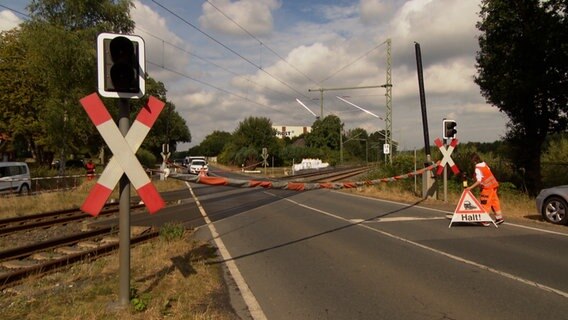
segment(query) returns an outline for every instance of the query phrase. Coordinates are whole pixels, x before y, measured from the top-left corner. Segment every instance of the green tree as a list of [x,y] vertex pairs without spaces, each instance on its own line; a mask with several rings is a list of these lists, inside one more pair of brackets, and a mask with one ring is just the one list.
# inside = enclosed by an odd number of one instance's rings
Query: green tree
[[343,128],[340,118],[335,115],[328,115],[322,119],[318,119],[314,122],[312,126],[312,130],[306,137],[306,143],[308,147],[319,148],[326,148],[330,150],[340,150],[340,132]]
[[343,142],[344,144],[343,148],[344,156],[344,160],[349,161],[368,161],[368,151],[369,137],[367,131],[361,128],[356,128],[348,131],[345,138]]
[[32,0],[27,8],[29,10],[32,21],[52,25],[62,26],[68,31],[95,29],[95,35],[101,32],[128,33],[134,29],[134,22],[130,17],[130,10],[134,5],[132,0]]
[[542,155],[542,166],[543,186],[546,187],[568,184],[568,138],[565,134],[560,136],[551,137]]
[[[153,96],[165,102],[165,106],[153,127],[149,133],[142,146],[153,153],[157,157],[161,160],[162,144],[168,144],[170,153],[177,151],[177,142],[191,142],[191,133],[186,122],[176,110],[176,106],[171,102],[168,101],[166,95],[167,91],[163,82],[155,81],[152,77],[147,77],[146,82],[146,96]],[[146,103],[147,99],[143,99],[133,106],[133,110],[137,115],[141,107]],[[132,113],[132,118],[136,115]]]
[[199,156],[204,155],[203,150],[202,152],[201,143],[200,145],[194,146],[188,149],[187,154],[189,156]]
[[566,131],[568,122],[568,70],[568,36],[566,18],[567,1],[511,0],[483,0],[480,13],[481,20],[476,26],[481,32],[479,39],[480,50],[476,56],[478,74],[475,80],[486,100],[509,117],[507,138],[517,170],[526,170],[526,187],[530,194],[538,193],[541,183],[541,150],[547,135],[551,133]]
[[219,155],[222,151],[226,144],[230,141],[231,135],[229,132],[215,130],[210,134],[206,136],[204,140],[200,144],[200,146],[204,156],[213,157]]
[[87,145],[96,132],[88,125],[89,121],[84,112],[77,112],[79,99],[89,93],[96,91],[96,35],[101,31],[114,32],[130,32],[135,26],[128,13],[133,1],[93,0],[33,0],[28,7],[31,19],[21,24],[17,30],[1,34],[0,59],[0,69],[3,75],[13,80],[0,83],[1,110],[3,126],[1,129],[13,143],[8,143],[5,148],[9,149],[21,144],[30,150],[38,162],[45,163],[51,160],[55,152],[60,152],[63,159],[66,153],[85,153]]
[[272,123],[270,119],[262,117],[249,117],[240,123],[232,135],[232,139],[225,147],[221,156],[220,161],[227,163],[239,165],[244,164],[247,166],[256,164],[261,162],[260,156],[263,148],[267,148],[269,154],[279,158],[280,144],[276,135],[276,130],[272,128]]
[[[9,158],[24,157],[24,151],[28,151],[28,145],[33,147],[34,142],[44,137],[46,133],[41,124],[39,116],[46,96],[46,83],[38,82],[29,64],[28,51],[22,38],[22,29],[14,29],[0,33],[0,132],[6,141],[0,149],[0,153],[10,155]],[[15,147],[19,145],[27,146],[22,150]]]

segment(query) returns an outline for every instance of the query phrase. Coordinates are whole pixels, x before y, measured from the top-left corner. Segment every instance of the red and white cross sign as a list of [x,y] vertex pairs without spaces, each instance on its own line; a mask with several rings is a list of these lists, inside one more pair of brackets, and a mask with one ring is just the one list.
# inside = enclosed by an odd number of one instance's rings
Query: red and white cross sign
[[112,152],[113,156],[80,209],[94,216],[98,215],[124,172],[134,187],[150,213],[154,213],[165,207],[165,203],[136,157],[135,154],[158,117],[165,103],[151,96],[147,105],[140,111],[128,132],[126,136],[123,136],[97,94],[94,93],[80,100],[83,107]]
[[437,145],[441,152],[443,156],[442,160],[440,162],[436,173],[439,175],[443,172],[443,168],[444,168],[447,163],[451,168],[454,174],[458,174],[460,172],[459,169],[450,156],[458,142],[458,140],[457,139],[453,139],[447,149],[444,146],[442,142],[438,137],[435,141],[436,146]]

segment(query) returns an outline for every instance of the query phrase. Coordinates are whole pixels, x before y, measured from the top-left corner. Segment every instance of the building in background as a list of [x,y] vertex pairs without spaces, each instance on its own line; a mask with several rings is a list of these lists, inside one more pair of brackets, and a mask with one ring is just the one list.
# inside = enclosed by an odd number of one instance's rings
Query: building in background
[[276,135],[277,137],[282,139],[286,137],[291,138],[297,137],[303,134],[311,132],[311,127],[301,126],[285,126],[273,125],[272,128],[276,130]]

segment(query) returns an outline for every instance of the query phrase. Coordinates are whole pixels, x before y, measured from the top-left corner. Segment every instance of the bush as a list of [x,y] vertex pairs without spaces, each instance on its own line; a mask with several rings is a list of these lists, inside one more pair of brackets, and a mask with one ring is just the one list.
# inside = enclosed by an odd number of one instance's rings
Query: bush
[[157,161],[156,157],[150,152],[144,149],[139,149],[136,154],[137,157],[140,162],[144,167],[148,168],[152,168],[156,165]]
[[541,156],[541,170],[543,186],[548,187],[559,185],[568,184],[568,139],[559,139],[550,142],[548,146]]

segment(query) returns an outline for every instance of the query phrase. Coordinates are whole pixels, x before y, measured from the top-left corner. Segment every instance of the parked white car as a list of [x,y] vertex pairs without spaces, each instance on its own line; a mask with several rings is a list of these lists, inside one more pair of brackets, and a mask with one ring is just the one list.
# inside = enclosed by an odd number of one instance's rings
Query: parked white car
[[200,174],[202,171],[206,176],[208,173],[208,166],[205,160],[199,159],[193,159],[189,165],[188,172],[191,174]]
[[25,162],[0,162],[0,194],[19,194],[26,195],[30,193],[31,185],[31,181],[30,172],[28,166]]

